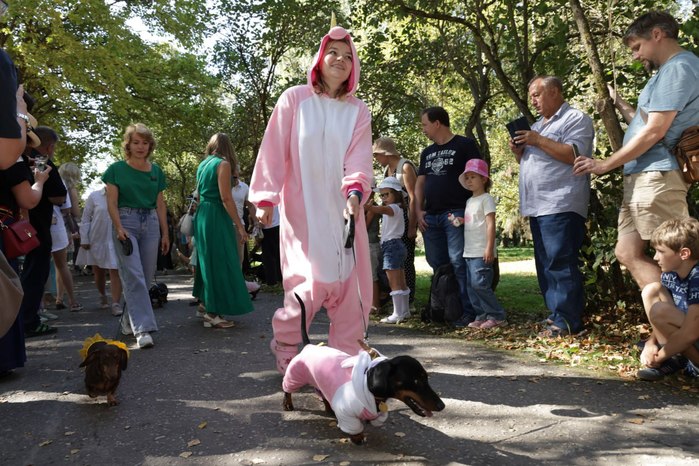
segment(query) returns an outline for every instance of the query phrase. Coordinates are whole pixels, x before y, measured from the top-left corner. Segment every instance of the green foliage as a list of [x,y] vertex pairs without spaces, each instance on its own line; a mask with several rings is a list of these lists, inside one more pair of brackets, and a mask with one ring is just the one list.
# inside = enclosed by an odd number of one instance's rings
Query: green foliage
[[297,0],[221,0],[216,23],[225,33],[217,35],[212,64],[216,67],[226,98],[233,106],[229,124],[244,178],[249,178],[268,121],[277,98],[283,90],[292,85],[305,83],[307,67],[320,44],[320,40],[330,27],[331,12],[338,14],[338,24],[347,27],[348,21],[342,16],[340,2],[324,0],[312,2]]
[[[202,58],[182,50],[182,46],[195,46],[204,33],[205,1],[175,2],[160,0],[149,2],[124,1],[107,3],[100,0],[15,0],[0,24],[0,42],[12,57],[20,72],[25,88],[37,101],[32,112],[41,124],[56,128],[63,141],[56,152],[58,162],[72,161],[83,165],[85,183],[100,175],[96,161],[103,160],[102,165],[122,156],[118,145],[125,126],[136,121],[143,122],[154,130],[159,145],[154,157],[168,175],[170,188],[166,196],[172,208],[184,205],[184,196],[193,186],[193,154],[200,152],[223,112],[219,101],[218,82],[205,70],[206,64]],[[155,33],[167,34],[170,44],[148,43],[130,27],[128,21],[138,14]]]

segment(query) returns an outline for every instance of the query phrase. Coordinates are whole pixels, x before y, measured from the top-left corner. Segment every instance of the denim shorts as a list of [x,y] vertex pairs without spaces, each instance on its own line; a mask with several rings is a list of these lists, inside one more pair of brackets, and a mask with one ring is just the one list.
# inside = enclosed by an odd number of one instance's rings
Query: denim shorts
[[405,245],[400,238],[396,238],[381,243],[381,248],[383,255],[383,270],[393,270],[402,269],[407,255],[407,251]]

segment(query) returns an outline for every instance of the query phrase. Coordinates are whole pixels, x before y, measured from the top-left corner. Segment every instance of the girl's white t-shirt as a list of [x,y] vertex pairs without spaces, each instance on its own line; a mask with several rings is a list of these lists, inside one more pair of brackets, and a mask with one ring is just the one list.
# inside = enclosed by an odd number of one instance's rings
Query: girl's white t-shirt
[[398,204],[389,204],[388,206],[393,210],[394,214],[393,216],[382,214],[381,239],[381,243],[394,239],[403,237],[405,227],[403,215],[403,210]]
[[[484,193],[476,197],[471,197],[467,201],[464,213],[464,248],[463,257],[468,258],[475,258],[482,257],[487,243],[486,222],[486,215],[496,212],[496,206],[494,198],[489,193]],[[493,256],[497,256],[497,249],[494,244]]]

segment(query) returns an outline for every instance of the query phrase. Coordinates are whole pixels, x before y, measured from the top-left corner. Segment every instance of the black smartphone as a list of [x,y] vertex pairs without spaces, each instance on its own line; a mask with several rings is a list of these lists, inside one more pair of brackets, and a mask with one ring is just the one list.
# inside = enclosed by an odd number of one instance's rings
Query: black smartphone
[[580,155],[578,148],[576,144],[572,144],[572,147],[574,155],[574,159],[576,159],[581,156]]
[[[516,131],[527,131],[531,129],[529,125],[528,120],[523,116],[518,118],[507,123],[506,127],[510,135],[510,138],[513,139],[517,136]],[[520,143],[516,145],[521,145]]]

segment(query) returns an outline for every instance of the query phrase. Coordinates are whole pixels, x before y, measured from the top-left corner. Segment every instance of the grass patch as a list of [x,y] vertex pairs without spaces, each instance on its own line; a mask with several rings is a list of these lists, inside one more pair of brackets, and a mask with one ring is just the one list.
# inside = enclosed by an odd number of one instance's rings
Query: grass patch
[[502,262],[508,262],[525,260],[534,259],[534,252],[532,247],[514,247],[512,248],[502,248],[497,250],[499,261]]
[[[533,247],[514,247],[510,248],[506,248],[498,249],[498,255],[500,263],[507,262],[529,260],[534,258],[534,254]],[[418,247],[415,251],[415,257],[425,257],[425,252],[423,248]]]

